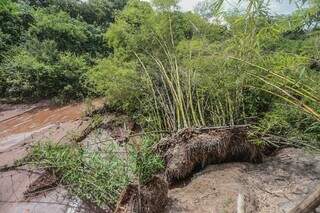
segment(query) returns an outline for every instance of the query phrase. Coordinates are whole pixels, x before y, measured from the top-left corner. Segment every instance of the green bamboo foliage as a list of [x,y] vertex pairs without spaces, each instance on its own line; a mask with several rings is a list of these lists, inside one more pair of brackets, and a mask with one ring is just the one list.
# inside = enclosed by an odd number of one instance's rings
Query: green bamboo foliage
[[152,116],[156,121],[158,128],[164,129],[175,130],[186,127],[206,125],[203,118],[203,111],[202,100],[192,94],[196,91],[193,84],[192,84],[194,76],[193,71],[182,69],[178,64],[177,58],[172,54],[168,52],[167,55],[166,62],[155,56],[151,55],[151,57],[156,66],[158,71],[159,79],[156,79],[151,75],[154,74],[152,70],[148,70],[138,56],[140,62],[144,70],[145,71],[153,101],[151,108],[153,108]]
[[301,85],[286,76],[270,71],[268,76],[266,77],[254,74],[250,75],[263,82],[267,85],[267,88],[261,88],[261,89],[282,99],[288,103],[300,109],[304,112],[310,115],[318,121],[320,121],[320,115],[319,111],[320,103],[320,99],[312,88],[308,88],[307,86]]
[[[257,87],[257,88],[273,95],[285,101],[293,106],[298,108],[304,112],[308,114],[318,121],[320,121],[320,114],[319,110],[320,106],[320,98],[316,90],[309,86],[305,84],[299,82],[299,80],[284,75],[279,72],[272,71],[260,66],[234,57],[229,57],[231,58],[259,69],[265,72],[263,74],[259,73],[249,72],[248,75],[264,83],[265,87]],[[312,79],[309,80],[312,81]]]
[[[148,68],[144,63],[139,55],[135,54],[138,59],[144,74],[146,76],[149,90],[153,100],[149,102],[152,111],[150,116],[157,129],[175,130],[188,127],[193,127],[209,125],[217,126],[226,125],[232,125],[239,124],[239,117],[242,117],[242,122],[245,116],[243,106],[243,95],[241,86],[236,86],[231,89],[222,93],[214,93],[214,91],[203,90],[201,81],[199,82],[197,78],[205,78],[195,69],[187,68],[180,63],[178,57],[173,53],[162,43],[161,44],[166,57],[164,59],[151,54],[150,55],[151,60],[155,65],[157,72],[155,72],[154,67]],[[215,90],[218,90],[217,86]]]

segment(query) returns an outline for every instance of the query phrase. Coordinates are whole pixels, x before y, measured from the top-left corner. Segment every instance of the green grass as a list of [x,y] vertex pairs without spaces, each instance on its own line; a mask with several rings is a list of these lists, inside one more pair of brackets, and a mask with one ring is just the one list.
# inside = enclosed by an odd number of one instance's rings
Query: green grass
[[100,206],[105,205],[112,207],[114,206],[121,191],[130,182],[130,172],[128,172],[126,163],[116,152],[118,146],[114,146],[104,152],[99,153],[87,151],[78,146],[66,145],[56,145],[49,142],[43,144],[39,144],[34,147],[27,159],[30,163],[39,168],[43,168],[57,175],[60,179],[62,184],[67,187],[67,188],[71,194],[80,198],[81,199],[90,201]]
[[160,171],[163,167],[163,163],[161,159],[151,151],[153,140],[149,139],[143,139],[141,142],[129,145],[127,154],[121,147],[114,143],[111,143],[102,150],[98,152],[89,151],[84,149],[77,145],[68,145],[54,144],[51,142],[45,142],[35,145],[25,161],[35,167],[44,169],[56,175],[59,179],[61,184],[66,187],[72,196],[76,196],[83,200],[89,201],[101,207],[107,206],[111,208],[114,208],[119,196],[122,191],[129,183],[138,181],[142,184],[147,183],[154,174]]
[[153,140],[149,137],[150,138],[146,137],[143,139],[143,143],[139,144],[133,144],[131,145],[130,156],[133,167],[133,170],[136,175],[139,179],[140,184],[144,184],[146,183],[150,180],[153,175],[164,169],[164,163],[162,159],[158,155],[154,154],[152,150],[153,144]]

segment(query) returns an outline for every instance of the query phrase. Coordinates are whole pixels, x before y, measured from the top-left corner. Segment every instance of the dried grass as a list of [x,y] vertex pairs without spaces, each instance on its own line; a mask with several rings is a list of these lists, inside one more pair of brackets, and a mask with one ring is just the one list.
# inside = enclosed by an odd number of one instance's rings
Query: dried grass
[[28,200],[29,199],[43,194],[44,193],[55,189],[58,185],[59,180],[55,174],[50,173],[46,171],[42,174],[34,181],[29,185],[27,189],[24,193],[24,198]]

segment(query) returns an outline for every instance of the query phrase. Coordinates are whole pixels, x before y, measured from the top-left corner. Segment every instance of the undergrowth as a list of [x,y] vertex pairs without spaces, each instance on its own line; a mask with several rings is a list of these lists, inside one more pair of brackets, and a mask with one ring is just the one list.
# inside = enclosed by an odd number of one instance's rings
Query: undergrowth
[[148,139],[144,139],[140,144],[129,145],[128,153],[124,152],[123,148],[116,144],[112,143],[98,152],[94,151],[89,151],[77,145],[67,145],[55,144],[51,142],[40,143],[34,146],[25,161],[26,162],[33,165],[38,168],[46,170],[55,175],[59,178],[61,184],[66,187],[72,196],[75,196],[85,201],[89,201],[103,208],[107,206],[109,208],[114,208],[120,194],[125,187],[130,183],[139,182],[141,185],[147,183],[153,175],[160,171],[163,167],[163,163],[161,159],[151,151],[152,141]]
[[122,160],[115,154],[110,151],[104,157],[103,152],[97,153],[86,151],[77,146],[65,145],[57,145],[47,142],[49,143],[39,144],[34,147],[31,154],[28,156],[27,161],[31,162],[34,166],[45,169],[57,175],[60,179],[62,184],[65,185],[72,195],[79,197],[81,199],[90,201],[100,206],[104,204],[114,206],[121,191],[129,182],[130,178],[130,173],[127,172],[125,162]]
[[152,148],[154,144],[152,138],[145,137],[142,144],[138,144],[136,143],[131,145],[130,154],[130,161],[133,162],[133,172],[135,173],[139,180],[138,181],[142,184],[144,184],[148,182],[153,175],[164,169],[164,163],[162,159],[158,155],[154,154]]

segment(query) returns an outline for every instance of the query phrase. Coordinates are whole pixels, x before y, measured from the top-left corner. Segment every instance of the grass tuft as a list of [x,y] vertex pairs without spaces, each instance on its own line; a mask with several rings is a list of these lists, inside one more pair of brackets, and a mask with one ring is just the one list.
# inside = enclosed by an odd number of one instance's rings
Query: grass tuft
[[116,203],[123,189],[130,183],[137,181],[141,184],[147,183],[152,177],[156,173],[163,169],[163,163],[159,156],[155,155],[151,150],[153,140],[145,138],[140,143],[130,144],[128,152],[124,152],[122,147],[114,143],[112,143],[98,152],[88,151],[77,145],[68,145],[54,144],[51,142],[40,143],[34,146],[31,152],[25,160],[28,163],[37,167],[48,171],[59,179],[61,184],[67,188],[72,196],[76,196],[85,201],[89,201],[103,208],[107,206],[112,209],[115,208]]
[[118,197],[122,190],[130,181],[130,174],[126,168],[126,164],[123,159],[121,159],[117,153],[115,153],[118,147],[114,146],[105,153],[104,152],[98,153],[85,150],[78,146],[64,145],[58,145],[48,142],[43,144],[39,144],[34,147],[27,160],[35,166],[45,169],[56,175],[60,179],[62,184],[67,187],[71,194],[80,198],[81,199],[93,202],[99,206],[107,205],[112,208],[116,203]]

